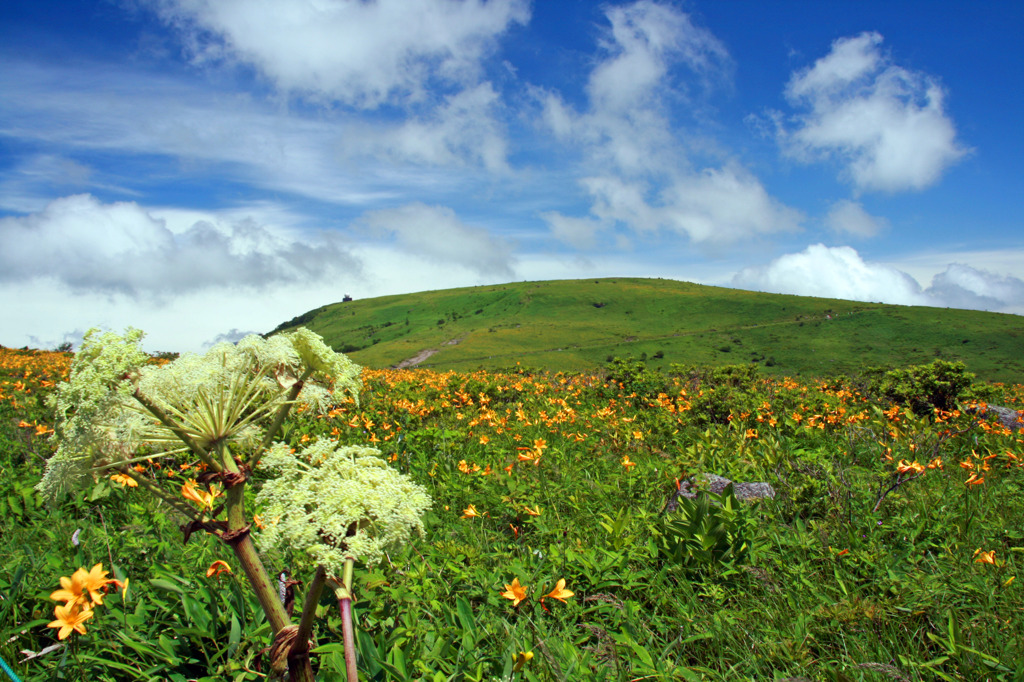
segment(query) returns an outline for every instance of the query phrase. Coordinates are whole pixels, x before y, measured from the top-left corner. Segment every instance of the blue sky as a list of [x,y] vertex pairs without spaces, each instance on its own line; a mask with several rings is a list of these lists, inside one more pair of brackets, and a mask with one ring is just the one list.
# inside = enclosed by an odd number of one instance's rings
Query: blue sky
[[1024,314],[1024,176],[1021,172],[1024,53],[1024,6],[1016,2],[640,2],[488,0],[132,0],[76,3],[39,0],[0,7],[0,345],[48,347],[78,339],[90,326],[145,329],[150,350],[199,350],[209,343],[267,329],[306,310],[342,299],[520,280],[634,276],[660,277],[768,291]]

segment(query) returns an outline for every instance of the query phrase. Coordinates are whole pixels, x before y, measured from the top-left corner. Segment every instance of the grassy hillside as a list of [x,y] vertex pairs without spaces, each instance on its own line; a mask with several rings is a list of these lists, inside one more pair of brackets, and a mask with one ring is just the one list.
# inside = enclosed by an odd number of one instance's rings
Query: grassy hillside
[[610,279],[525,282],[398,295],[333,304],[306,313],[280,326],[279,330],[304,325],[363,365],[381,368],[419,359],[415,366],[459,370],[504,368],[516,364],[570,371],[598,368],[612,357],[646,358],[650,366],[667,369],[671,363],[715,365],[758,362],[767,373],[779,375],[854,374],[869,366],[899,366],[929,362],[936,358],[964,361],[981,379],[1024,383],[1024,317],[975,311],[887,305],[743,291],[668,280],[616,278]]

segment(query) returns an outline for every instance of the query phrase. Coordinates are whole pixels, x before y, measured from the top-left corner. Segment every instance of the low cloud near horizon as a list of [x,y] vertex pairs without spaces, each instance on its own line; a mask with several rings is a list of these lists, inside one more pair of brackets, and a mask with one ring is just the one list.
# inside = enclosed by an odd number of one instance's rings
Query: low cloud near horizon
[[88,193],[55,199],[40,211],[23,216],[0,218],[0,241],[6,245],[0,253],[0,281],[15,282],[52,278],[74,291],[160,298],[210,288],[226,287],[260,289],[282,284],[309,282],[341,270],[356,271],[360,266],[336,233],[323,232],[304,239],[289,239],[246,217],[230,221],[198,220],[182,231],[172,232],[166,220],[134,202],[103,203]]
[[744,268],[732,278],[731,285],[740,288],[766,292],[904,305],[960,308],[1024,314],[1024,280],[1015,277],[998,275],[960,263],[948,263],[944,271],[933,276],[930,285],[925,288],[911,275],[893,266],[864,260],[856,250],[848,246],[829,247],[819,243],[808,247],[802,252],[784,255],[764,266]]

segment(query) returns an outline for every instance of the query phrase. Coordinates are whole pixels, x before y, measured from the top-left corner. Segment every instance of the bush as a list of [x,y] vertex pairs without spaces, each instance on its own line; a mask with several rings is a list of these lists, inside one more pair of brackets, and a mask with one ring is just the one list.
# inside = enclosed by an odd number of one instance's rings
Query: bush
[[893,402],[907,405],[920,415],[930,414],[934,408],[945,410],[953,409],[958,401],[966,397],[976,375],[967,372],[965,363],[936,360],[929,364],[913,366],[905,369],[896,369],[884,373],[875,382],[873,387],[878,395]]
[[617,393],[621,390],[625,394],[636,394],[636,399],[655,398],[661,393],[665,392],[668,385],[668,379],[658,371],[649,369],[643,360],[638,360],[614,358],[606,370],[606,383],[613,393]]

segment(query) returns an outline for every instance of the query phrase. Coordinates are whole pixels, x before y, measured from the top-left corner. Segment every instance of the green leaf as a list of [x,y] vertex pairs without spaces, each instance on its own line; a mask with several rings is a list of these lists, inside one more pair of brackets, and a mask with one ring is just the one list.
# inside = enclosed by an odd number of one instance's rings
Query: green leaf
[[334,653],[344,653],[344,645],[341,643],[329,643],[317,647],[311,650],[311,653],[317,654]]
[[184,589],[178,585],[170,581],[158,578],[149,579],[150,584],[157,589],[166,591],[173,592],[179,595],[184,596],[186,593]]

